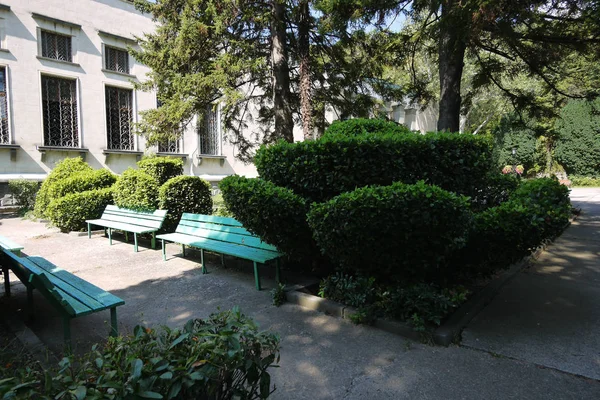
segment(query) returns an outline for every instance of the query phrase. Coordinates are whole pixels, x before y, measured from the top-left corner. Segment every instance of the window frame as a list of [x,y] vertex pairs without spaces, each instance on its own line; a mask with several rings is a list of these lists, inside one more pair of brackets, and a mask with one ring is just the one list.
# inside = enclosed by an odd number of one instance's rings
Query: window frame
[[[77,149],[82,149],[84,141],[83,142],[82,116],[81,97],[80,86],[81,82],[78,76],[65,74],[59,74],[49,71],[39,71],[39,101],[40,109],[41,131],[41,142],[44,147],[58,147],[66,149],[76,148]],[[74,81],[75,83],[75,98],[77,102],[76,110],[77,114],[78,145],[74,147],[58,146],[50,145],[45,142],[44,123],[44,110],[43,87],[42,80],[44,76],[59,79]]]
[[[73,38],[73,36],[60,33],[55,31],[44,29],[40,29],[39,42],[39,56],[44,59],[60,62],[74,64]],[[68,45],[70,52],[66,54],[70,59],[65,59],[55,58],[44,54],[44,35],[52,35],[57,38],[61,37],[66,39],[69,41],[69,45]],[[57,41],[57,55],[58,53],[58,39],[53,39]]]
[[[132,69],[131,56],[128,50],[118,46],[110,45],[112,44],[102,43],[102,54],[103,70],[113,73],[122,74],[130,76],[132,75]],[[109,49],[114,51],[118,51],[126,53],[127,65],[127,72],[123,72],[116,70],[110,69],[108,65],[108,51]]]
[[[32,13],[32,17],[36,22],[37,58],[42,60],[46,60],[58,63],[63,63],[73,65],[78,65],[78,37],[81,32],[81,25],[75,24],[71,22],[60,20],[53,17]],[[71,61],[65,61],[47,57],[42,55],[42,31],[44,31],[55,34],[70,37],[71,47]]]
[[[217,154],[213,154],[205,153],[201,152],[201,138],[199,122],[200,122],[199,116],[196,116],[196,132],[198,144],[198,156],[213,156],[220,157],[222,156],[223,146],[222,128],[221,117],[221,103],[216,104],[211,104],[206,109],[216,113],[217,125]],[[202,119],[202,123],[206,126],[207,121],[205,120],[206,116]]]
[[[131,152],[138,152],[139,147],[138,138],[133,131],[133,127],[137,122],[137,92],[134,87],[113,82],[103,82],[103,104],[104,126],[105,148],[108,151]],[[127,90],[131,92],[131,114],[130,129],[133,145],[133,149],[128,149],[124,150],[111,148],[109,146],[110,142],[109,139],[107,105],[107,97],[106,95],[107,87],[123,90]]]
[[5,64],[0,64],[0,68],[4,69],[5,79],[6,104],[7,121],[7,125],[8,137],[7,143],[0,143],[6,145],[14,144],[14,139],[12,122],[11,107],[11,95],[10,74],[10,70],[9,65]]

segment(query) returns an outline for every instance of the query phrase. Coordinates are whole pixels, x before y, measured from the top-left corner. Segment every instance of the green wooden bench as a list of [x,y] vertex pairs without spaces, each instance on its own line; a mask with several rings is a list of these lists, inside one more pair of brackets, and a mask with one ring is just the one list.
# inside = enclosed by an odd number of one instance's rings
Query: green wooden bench
[[138,252],[138,234],[148,233],[152,233],[151,247],[155,250],[155,243],[156,233],[161,227],[167,214],[167,210],[158,210],[151,212],[139,211],[121,208],[108,204],[100,219],[90,220],[86,220],[88,231],[88,237],[91,238],[91,228],[93,225],[105,228],[105,235],[108,229],[109,244],[112,245],[112,229],[117,230],[124,231],[126,236],[126,242],[128,239],[127,232],[132,232],[134,235],[134,251]]
[[200,249],[201,255],[202,273],[207,272],[204,260],[204,250],[221,254],[221,260],[224,264],[223,255],[229,255],[252,261],[254,265],[255,282],[257,290],[261,290],[261,285],[259,271],[257,263],[264,263],[274,259],[276,263],[276,279],[279,283],[280,272],[279,258],[283,255],[273,246],[265,243],[259,238],[247,231],[240,222],[232,218],[188,213],[184,213],[174,233],[164,234],[156,236],[162,241],[163,260],[166,260],[166,241],[182,244],[183,257],[185,254],[185,246],[193,247]]
[[[21,254],[21,250],[25,247],[5,237],[0,236],[0,249],[3,251],[9,251],[19,255]],[[9,269],[2,267],[2,271],[4,276],[5,294],[10,292]]]
[[[118,333],[117,316],[116,307],[124,304],[123,300],[68,272],[59,268],[44,258],[36,256],[20,257],[9,251],[1,251],[0,256],[0,262],[4,271],[10,269],[23,283],[27,290],[27,300],[29,316],[33,316],[33,290],[37,289],[63,317],[64,340],[68,347],[71,341],[70,323],[71,319],[83,316],[108,309],[110,309],[111,324],[110,335],[115,337]],[[10,287],[8,283],[8,275],[5,271],[6,296],[10,296]]]

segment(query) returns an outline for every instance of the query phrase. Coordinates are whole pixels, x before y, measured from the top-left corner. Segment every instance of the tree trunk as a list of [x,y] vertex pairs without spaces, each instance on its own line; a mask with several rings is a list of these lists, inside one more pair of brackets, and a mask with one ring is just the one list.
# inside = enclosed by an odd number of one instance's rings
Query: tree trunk
[[440,100],[439,105],[438,131],[458,132],[460,127],[460,118],[461,96],[460,89],[466,46],[466,39],[464,35],[464,30],[468,21],[461,16],[461,10],[457,0],[443,0],[442,5],[442,14],[440,26],[439,51]]
[[271,28],[271,56],[272,66],[274,118],[275,120],[275,134],[289,142],[293,142],[293,122],[291,105],[290,86],[290,77],[287,56],[286,28],[285,19],[285,8],[284,3],[279,0],[272,0],[273,18]]
[[299,48],[298,47],[299,57],[300,98],[303,132],[304,140],[310,140],[314,139],[313,130],[313,122],[311,84],[310,61],[310,43],[309,39],[310,19],[309,0],[300,0],[299,7],[298,36]]

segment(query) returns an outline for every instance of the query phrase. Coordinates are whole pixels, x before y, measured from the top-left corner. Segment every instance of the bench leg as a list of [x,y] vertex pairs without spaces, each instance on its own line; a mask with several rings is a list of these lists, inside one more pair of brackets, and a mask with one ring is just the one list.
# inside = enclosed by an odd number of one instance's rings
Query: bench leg
[[161,239],[162,245],[162,251],[163,261],[166,261],[166,244],[164,239]]
[[259,273],[259,269],[256,261],[253,262],[254,268],[254,272],[256,289],[260,291],[261,289],[260,277]]
[[109,241],[109,245],[112,245],[112,228],[108,228],[108,235]]
[[4,277],[5,296],[10,297],[10,287],[9,274],[9,270],[8,268],[3,266],[2,269]]
[[89,223],[87,224],[88,238],[91,238],[91,227]]
[[114,307],[110,309],[111,321],[111,329],[109,335],[113,337],[119,336],[118,335],[117,312],[116,307]]
[[127,243],[129,239],[128,238],[128,232],[125,232],[125,239]]
[[107,237],[107,229],[105,226],[104,231],[104,236]]
[[138,252],[138,242],[137,235],[138,234],[134,233],[134,252]]
[[153,249],[155,249],[156,245],[156,241],[155,232],[152,232],[151,247]]
[[276,281],[279,285],[280,281],[281,283],[280,278],[280,261],[278,257],[276,260]]
[[185,257],[185,246],[186,245],[182,244],[182,256]]
[[224,254],[221,254],[221,263],[222,267],[225,267],[225,263]]
[[64,317],[63,318],[63,322],[64,340],[66,351],[67,353],[71,353],[71,334],[70,323],[71,318],[66,316]]
[[34,315],[34,307],[33,292],[33,288],[30,284],[27,288],[27,305],[28,311],[27,309],[28,318],[33,321]]
[[207,273],[207,270],[205,266],[204,257],[204,250],[202,249],[200,249],[201,257],[202,273],[205,274]]

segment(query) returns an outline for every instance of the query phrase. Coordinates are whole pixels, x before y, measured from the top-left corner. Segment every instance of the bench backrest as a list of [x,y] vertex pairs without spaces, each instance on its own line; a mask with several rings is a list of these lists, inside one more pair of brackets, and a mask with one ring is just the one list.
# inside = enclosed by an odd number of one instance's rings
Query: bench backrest
[[101,219],[108,221],[118,222],[155,229],[159,229],[161,228],[167,214],[167,210],[156,210],[152,212],[148,211],[142,211],[120,208],[113,205],[107,205],[105,210],[102,215]]
[[253,248],[278,252],[276,247],[261,241],[261,239],[247,231],[240,222],[232,218],[198,214],[187,213],[183,213],[175,233],[179,233],[241,245]]
[[14,251],[18,251],[23,249],[24,247],[9,239],[5,237],[1,236],[0,237],[0,248],[4,250]]

